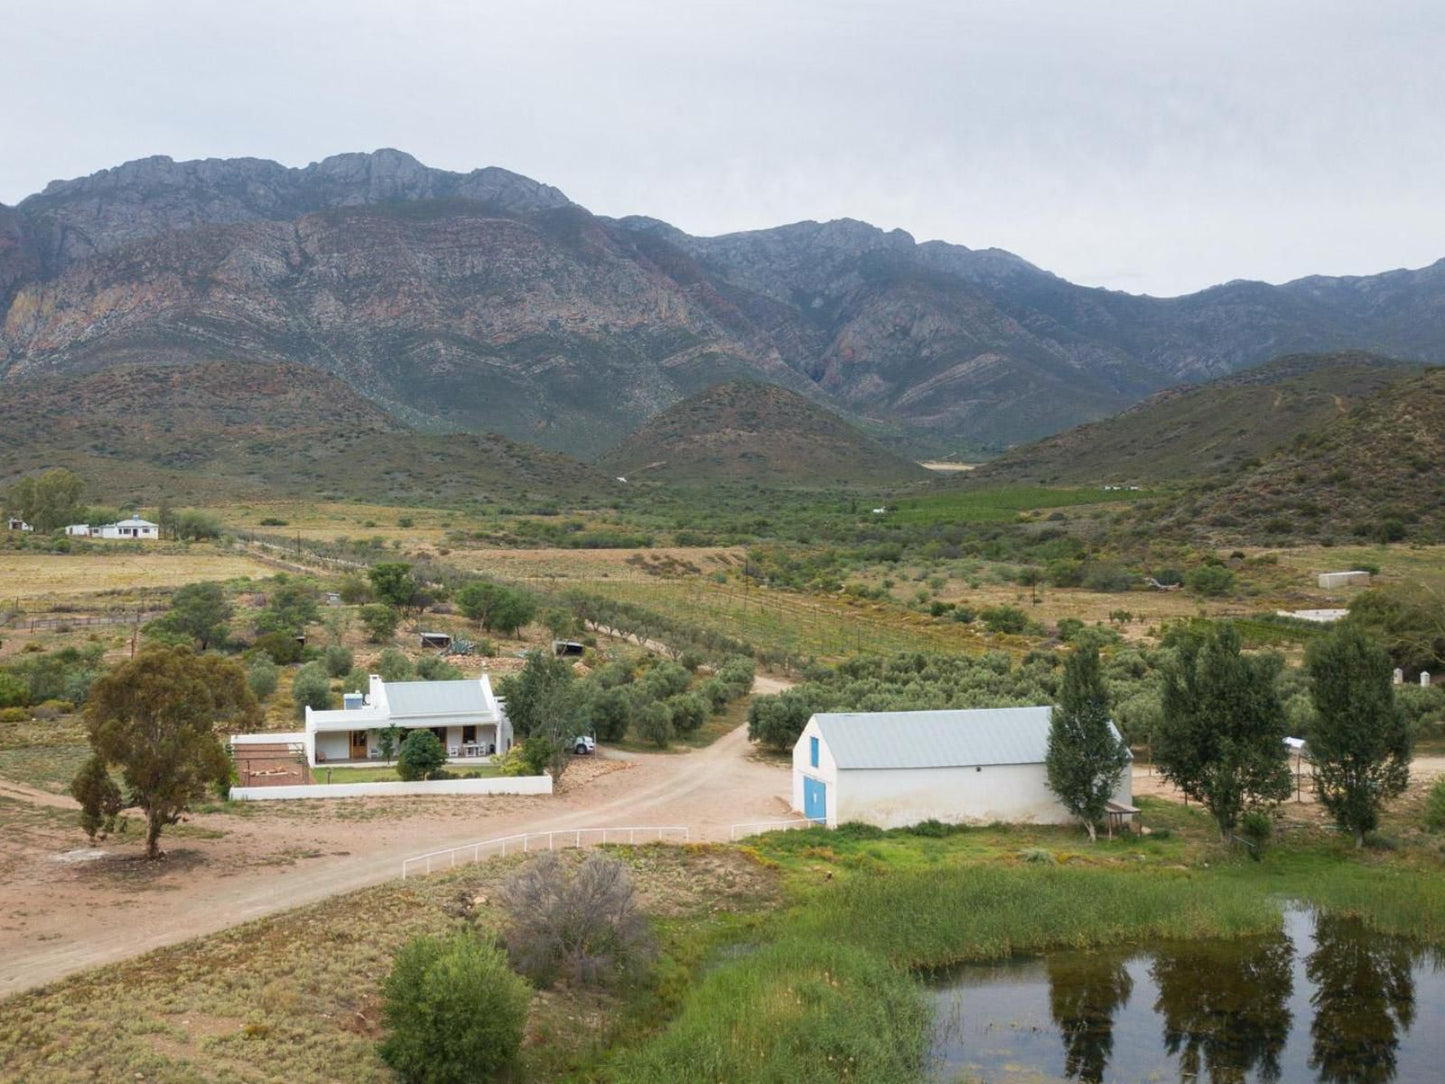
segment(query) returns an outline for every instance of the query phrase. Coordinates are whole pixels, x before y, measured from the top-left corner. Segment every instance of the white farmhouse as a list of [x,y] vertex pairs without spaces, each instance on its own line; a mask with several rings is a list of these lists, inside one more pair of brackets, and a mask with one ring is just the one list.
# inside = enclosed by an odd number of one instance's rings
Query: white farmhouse
[[[903,827],[933,818],[946,823],[1069,823],[1073,820],[1048,788],[1045,766],[1051,710],[1049,706],[988,709],[816,714],[810,718],[793,751],[792,805],[805,816],[832,826],[857,820],[884,828]],[[1132,813],[1130,774],[1125,769],[1113,799],[1121,819]]]
[[158,540],[159,525],[134,516],[112,524],[108,524],[92,529],[92,535],[104,539],[147,540]]
[[494,696],[488,678],[444,681],[385,682],[379,675],[370,675],[367,695],[348,694],[343,710],[305,710],[305,735],[276,735],[273,740],[301,738],[310,765],[377,762],[382,760],[381,732],[394,725],[402,730],[397,745],[413,729],[430,729],[440,740],[449,760],[484,764],[491,756],[506,752],[512,746],[512,728],[502,703]]

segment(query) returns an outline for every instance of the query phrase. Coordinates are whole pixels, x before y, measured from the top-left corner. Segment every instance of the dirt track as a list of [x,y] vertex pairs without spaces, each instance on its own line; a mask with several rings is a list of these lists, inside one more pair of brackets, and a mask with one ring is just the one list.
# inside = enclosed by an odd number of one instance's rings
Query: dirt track
[[[211,814],[195,819],[199,829],[224,832],[224,838],[166,837],[169,857],[162,864],[139,861],[136,843],[102,845],[103,858],[91,860],[78,829],[69,826],[70,800],[6,783],[0,795],[13,817],[29,816],[23,831],[7,832],[0,850],[6,873],[0,889],[0,997],[53,981],[66,975],[398,876],[404,857],[522,831],[611,826],[687,825],[694,839],[727,839],[730,824],[789,816],[784,795],[790,783],[786,766],[755,759],[742,727],[703,750],[581,762],[559,793],[551,797],[270,803],[246,816]],[[773,691],[774,682],[760,681],[760,691]]]

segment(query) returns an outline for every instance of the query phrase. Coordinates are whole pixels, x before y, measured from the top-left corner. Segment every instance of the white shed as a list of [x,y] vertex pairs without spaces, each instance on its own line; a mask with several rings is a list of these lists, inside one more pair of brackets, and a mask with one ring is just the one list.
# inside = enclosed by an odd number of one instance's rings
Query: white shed
[[1348,571],[1327,572],[1318,574],[1318,586],[1323,589],[1330,589],[1348,586],[1368,586],[1371,581],[1371,572],[1363,570],[1350,570]]
[[[988,709],[814,714],[806,725],[793,751],[792,805],[805,816],[833,826],[856,820],[885,828],[902,827],[933,818],[948,823],[1070,823],[1072,819],[1048,788],[1045,766],[1051,706]],[[1121,806],[1131,806],[1131,779],[1126,768],[1113,799]]]

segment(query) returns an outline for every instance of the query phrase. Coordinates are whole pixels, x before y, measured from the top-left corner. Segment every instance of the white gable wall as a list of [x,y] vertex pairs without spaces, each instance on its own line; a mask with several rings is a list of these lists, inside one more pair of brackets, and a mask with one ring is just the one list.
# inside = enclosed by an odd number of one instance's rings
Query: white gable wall
[[[855,820],[882,828],[905,827],[931,818],[946,823],[986,824],[996,821],[1014,823],[1067,824],[1074,821],[1048,788],[1044,763],[890,769],[839,769],[815,720],[810,720],[793,750],[793,809],[804,811],[803,780],[809,776],[827,785],[826,810],[828,827]],[[1121,803],[1132,804],[1130,769],[1126,766],[1113,799]],[[819,737],[819,768],[811,768],[809,738]]]
[[[792,809],[804,812],[804,777],[822,781],[827,787],[826,800],[828,825],[834,828],[839,821],[836,815],[838,770],[836,762],[821,735],[818,725],[814,719],[810,719],[793,751]],[[813,768],[810,764],[810,738],[819,737],[819,768]]]

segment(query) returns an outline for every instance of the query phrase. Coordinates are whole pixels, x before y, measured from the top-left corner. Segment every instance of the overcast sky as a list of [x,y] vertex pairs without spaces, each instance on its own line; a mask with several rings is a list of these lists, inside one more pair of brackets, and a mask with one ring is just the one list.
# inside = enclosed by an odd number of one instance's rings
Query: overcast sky
[[55,178],[82,175],[137,157],[259,156],[298,166],[336,152],[397,146],[431,165],[458,170],[497,164],[553,184],[599,214],[647,213],[702,234],[845,216],[975,247],[1000,246],[1075,281],[1165,296],[1240,277],[1280,281],[1310,273],[1357,274],[1429,263],[1445,255],[1445,12],[1441,0],[775,0],[769,3],[714,0],[391,0],[63,0],[31,4],[0,3],[0,202],[13,204]]

